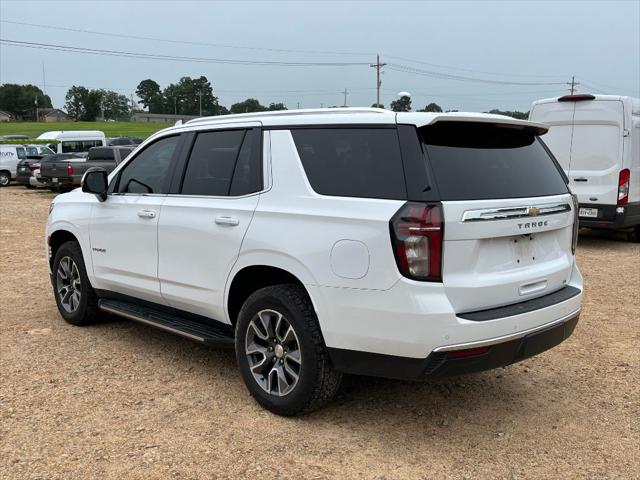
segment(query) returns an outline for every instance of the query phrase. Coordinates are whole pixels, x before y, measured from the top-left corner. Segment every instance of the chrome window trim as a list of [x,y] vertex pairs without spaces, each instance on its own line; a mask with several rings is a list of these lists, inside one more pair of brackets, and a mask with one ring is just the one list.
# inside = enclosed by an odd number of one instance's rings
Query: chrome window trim
[[462,218],[462,222],[471,222],[495,220],[501,220],[519,218],[535,218],[541,216],[551,215],[570,212],[572,209],[570,204],[566,202],[560,203],[551,203],[535,205],[510,207],[482,209],[465,211]]

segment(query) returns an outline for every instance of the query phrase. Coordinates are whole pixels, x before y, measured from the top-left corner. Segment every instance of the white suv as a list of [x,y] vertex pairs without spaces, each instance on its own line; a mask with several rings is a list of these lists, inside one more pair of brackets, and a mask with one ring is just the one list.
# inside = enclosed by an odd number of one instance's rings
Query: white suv
[[398,378],[421,379],[504,366],[539,353],[559,344],[573,332],[581,309],[582,279],[575,262],[576,207],[562,171],[539,137],[548,127],[496,115],[468,114],[397,113],[376,109],[328,109],[201,118],[158,132],[143,143],[108,176],[101,168],[86,172],[81,189],[55,198],[47,225],[47,246],[54,294],[61,315],[71,324],[82,325],[95,321],[103,310],[208,344],[235,348],[240,371],[250,394],[265,408],[282,415],[295,415],[321,406],[337,392],[342,372]]

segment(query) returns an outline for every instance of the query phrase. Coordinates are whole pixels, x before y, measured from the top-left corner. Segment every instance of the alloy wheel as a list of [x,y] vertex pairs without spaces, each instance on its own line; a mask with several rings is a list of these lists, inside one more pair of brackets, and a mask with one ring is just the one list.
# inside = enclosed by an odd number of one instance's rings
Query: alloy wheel
[[60,260],[56,274],[56,289],[59,297],[60,303],[66,312],[73,313],[79,306],[81,298],[81,281],[79,271],[77,265],[71,257],[65,256]]
[[251,373],[256,381],[264,391],[271,395],[282,397],[288,394],[297,386],[302,366],[302,357],[298,337],[293,327],[281,313],[271,309],[258,312],[250,322],[247,328],[245,339],[245,353]]

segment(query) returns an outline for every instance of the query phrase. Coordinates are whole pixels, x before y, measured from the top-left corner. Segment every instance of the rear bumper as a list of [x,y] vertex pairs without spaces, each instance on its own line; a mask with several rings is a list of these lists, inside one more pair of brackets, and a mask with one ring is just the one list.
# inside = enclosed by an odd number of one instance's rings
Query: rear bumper
[[[541,353],[554,347],[566,340],[573,332],[578,321],[580,312],[578,311],[562,319],[540,327],[515,334],[476,342],[439,348],[433,351],[427,358],[418,359],[330,348],[329,353],[335,368],[346,373],[363,375],[412,380],[433,378],[477,372],[506,366]],[[483,348],[483,353],[458,359],[453,352]]]
[[579,227],[611,229],[621,229],[628,228],[640,225],[640,202],[635,202],[623,206],[596,204],[580,204],[579,208],[594,208],[598,209],[598,218],[579,217]]
[[16,177],[15,181],[20,184],[26,185],[30,185],[36,187],[42,187],[47,185],[45,183],[40,181],[38,177],[36,177],[29,175],[20,174]]

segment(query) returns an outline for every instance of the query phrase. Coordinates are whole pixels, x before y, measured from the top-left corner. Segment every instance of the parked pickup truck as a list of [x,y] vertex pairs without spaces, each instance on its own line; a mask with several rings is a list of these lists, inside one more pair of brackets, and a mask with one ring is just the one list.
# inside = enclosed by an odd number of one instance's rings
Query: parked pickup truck
[[59,161],[53,161],[43,162],[41,166],[40,173],[42,180],[45,181],[50,188],[63,189],[67,189],[80,186],[83,175],[89,168],[96,167],[100,167],[110,172],[132,152],[135,146],[115,146],[113,147],[95,147],[90,149],[86,158],[78,157],[70,158]]

